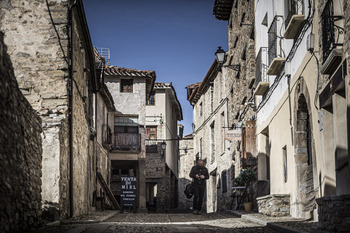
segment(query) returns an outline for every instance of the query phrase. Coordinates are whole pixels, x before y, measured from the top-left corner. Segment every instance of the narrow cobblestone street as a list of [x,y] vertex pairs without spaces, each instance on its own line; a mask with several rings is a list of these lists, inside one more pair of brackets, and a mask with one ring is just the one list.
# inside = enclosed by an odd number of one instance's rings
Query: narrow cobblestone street
[[56,233],[97,233],[101,232],[105,233],[124,232],[151,232],[155,233],[162,232],[262,232],[277,232],[269,228],[234,216],[230,214],[216,213],[211,214],[195,215],[188,213],[156,214],[139,213],[135,214],[131,213],[118,214],[106,221],[101,223],[91,224],[81,224],[77,225],[73,224],[47,227],[39,231],[39,233],[49,232]]

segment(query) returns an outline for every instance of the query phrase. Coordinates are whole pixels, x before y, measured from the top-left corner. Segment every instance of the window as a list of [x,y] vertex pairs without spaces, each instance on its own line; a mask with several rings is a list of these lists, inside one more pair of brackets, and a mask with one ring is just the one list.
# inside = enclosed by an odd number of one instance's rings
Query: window
[[211,163],[213,164],[215,161],[216,160],[215,155],[215,129],[214,131],[215,122],[214,122],[210,125],[211,129]]
[[283,164],[284,178],[284,182],[286,183],[288,178],[287,175],[287,150],[285,145],[282,149],[283,153]]
[[244,22],[245,18],[245,13],[243,13],[241,17],[240,24],[240,26],[242,26]]
[[117,116],[115,117],[114,128],[114,133],[117,134],[138,134],[138,117],[131,117]]
[[155,92],[151,92],[149,99],[148,99],[146,104],[149,105],[155,105]]
[[221,178],[222,182],[222,192],[225,193],[227,192],[227,171],[225,170],[224,171],[223,170],[221,174],[222,180]]
[[199,106],[199,115],[202,116],[203,114],[203,110],[202,103],[200,103]]
[[246,53],[247,43],[246,43],[242,51],[241,58],[242,60],[246,60]]
[[303,15],[304,13],[304,6],[303,1],[297,0],[286,0],[285,4],[286,8],[285,11],[286,9],[285,16],[286,14],[285,24],[286,29],[287,27],[290,22],[293,15]]
[[140,139],[138,121],[138,117],[136,116],[116,116],[114,120],[114,131],[113,144],[112,146],[114,150],[133,151],[139,151],[140,149]]
[[222,152],[223,153],[225,153],[225,145],[226,147],[225,138],[225,114],[226,113],[222,112],[220,117],[221,129],[220,131],[221,135]]
[[210,93],[211,103],[211,113],[213,111],[214,99],[214,83],[212,83],[210,89],[210,91],[211,95]]
[[276,16],[271,24],[271,25],[268,31],[268,59],[269,65],[272,63],[273,59],[277,57],[277,20],[278,16]]
[[322,20],[322,43],[323,51],[322,49],[323,59],[323,64],[325,62],[332,51],[335,48],[343,45],[344,36],[344,17],[338,9],[334,5],[333,0],[328,0],[323,11],[321,16]]
[[133,92],[133,79],[121,79],[120,90],[120,92],[124,92],[131,93]]
[[148,126],[150,127],[146,127],[146,139],[157,139],[157,127],[155,126]]
[[235,39],[234,43],[233,48],[236,48],[238,41],[239,37],[238,39],[238,35]]

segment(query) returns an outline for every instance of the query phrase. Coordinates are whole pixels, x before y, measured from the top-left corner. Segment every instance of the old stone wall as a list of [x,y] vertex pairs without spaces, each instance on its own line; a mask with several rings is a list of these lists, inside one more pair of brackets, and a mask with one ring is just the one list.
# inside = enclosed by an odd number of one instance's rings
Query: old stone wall
[[168,201],[169,197],[169,180],[167,168],[165,162],[165,155],[162,154],[161,143],[155,143],[152,145],[147,145],[146,148],[146,182],[151,180],[157,184],[156,203],[156,212],[164,212],[170,208]]
[[252,85],[255,79],[255,51],[254,30],[252,31],[255,13],[254,10],[254,2],[250,1],[238,1],[237,7],[233,6],[229,22],[229,47],[227,61],[227,65],[240,65],[240,72],[229,68],[226,68],[223,72],[225,77],[236,77],[234,78],[225,78],[226,82],[225,85],[231,88],[227,88],[226,93],[229,98],[229,114],[230,124],[232,124],[251,119],[254,115],[253,109],[243,104],[245,103],[254,101],[253,96],[253,89],[254,85]]
[[191,183],[192,179],[189,176],[191,169],[195,162],[196,157],[195,159],[193,144],[193,137],[187,138],[186,137],[179,141],[179,151],[180,155],[179,162],[179,169],[178,190],[178,197],[179,199],[178,204],[178,208],[181,209],[188,209],[192,208],[192,199],[189,199],[185,196],[184,191],[187,184]]
[[256,199],[257,201],[259,212],[265,215],[278,217],[281,216],[289,216],[290,214],[290,195],[288,194],[270,194],[272,195],[263,196]]
[[146,145],[146,181],[151,181],[157,183],[157,190],[156,199],[157,197],[156,210],[158,212],[167,212],[171,209],[177,206],[177,180],[174,174],[169,167],[165,164],[165,155],[162,154],[161,143],[156,144],[152,145]]
[[[5,0],[0,2],[0,11],[1,19],[0,30],[4,31],[9,54],[15,68],[15,74],[21,90],[29,102],[41,117],[43,130],[42,138],[43,142],[42,197],[44,213],[43,215],[47,220],[52,221],[69,216],[69,160],[68,112],[68,94],[67,90],[68,70],[67,58],[68,54],[67,44],[68,34],[67,30],[68,6],[74,1],[68,0],[49,0],[47,6],[46,1],[27,1]],[[91,94],[87,88],[90,75],[86,68],[90,65],[87,54],[90,53],[87,38],[82,29],[84,22],[78,15],[75,8],[73,12],[74,34],[74,78],[75,82],[73,90],[73,132],[74,182],[74,215],[79,215],[87,212],[88,207],[87,196],[88,164],[92,152],[89,147],[89,129],[88,122],[91,106]]]
[[[59,202],[62,192],[60,194],[60,182],[61,174],[66,174],[67,171],[60,173],[60,166],[67,164],[60,160],[62,150],[61,143],[68,143],[66,119],[67,103],[67,89],[66,85],[67,67],[60,49],[56,33],[51,23],[47,7],[45,2],[5,0],[0,2],[0,13],[1,17],[0,30],[4,31],[5,35],[4,39],[6,44],[8,44],[8,52],[12,61],[15,75],[21,90],[31,105],[38,113],[41,116],[43,129],[42,140],[43,140],[42,189],[43,209],[50,210],[59,208]],[[55,24],[61,38],[61,42],[65,51],[67,45],[66,26],[67,1],[56,1],[50,3],[50,7]],[[58,216],[58,212],[51,214],[50,220],[55,220]],[[64,190],[69,190],[66,186]]]
[[317,199],[316,200],[318,206],[318,210],[319,220],[318,227],[329,232],[350,232],[350,226],[349,222],[350,216],[350,195],[339,195],[335,196],[329,196]]
[[[223,69],[223,74],[225,78],[226,94],[228,97],[228,126],[241,127],[246,127],[246,121],[254,120],[255,115],[252,106],[244,105],[249,102],[254,102],[255,63],[255,34],[253,26],[255,13],[254,8],[254,1],[237,1],[237,4],[233,5],[228,25],[229,29],[228,35],[229,41],[228,45],[229,48],[226,63],[228,65],[239,65],[239,71],[229,68]],[[243,142],[245,140],[236,140],[232,142],[230,147],[235,168],[235,177],[239,174],[241,167],[246,167],[243,148],[246,148],[246,154],[247,154],[254,158],[257,156],[256,151],[256,137],[251,140],[248,139],[248,147],[244,147]]]
[[41,225],[41,181],[42,155],[41,120],[21,92],[14,75],[13,68],[10,58],[7,53],[7,49],[3,42],[3,33],[0,31],[0,75],[1,79],[0,92],[0,146],[0,194],[1,198],[0,203],[0,232],[16,232]]

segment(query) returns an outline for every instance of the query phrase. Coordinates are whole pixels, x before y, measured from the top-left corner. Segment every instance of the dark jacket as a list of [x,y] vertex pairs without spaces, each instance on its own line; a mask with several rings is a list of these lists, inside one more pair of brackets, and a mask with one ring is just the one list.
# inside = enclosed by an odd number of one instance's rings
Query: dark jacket
[[[190,173],[190,177],[194,179],[193,180],[194,184],[201,185],[205,185],[206,183],[206,179],[209,179],[208,169],[203,166],[193,166]],[[205,177],[204,179],[196,178],[196,174],[200,175],[204,175]]]

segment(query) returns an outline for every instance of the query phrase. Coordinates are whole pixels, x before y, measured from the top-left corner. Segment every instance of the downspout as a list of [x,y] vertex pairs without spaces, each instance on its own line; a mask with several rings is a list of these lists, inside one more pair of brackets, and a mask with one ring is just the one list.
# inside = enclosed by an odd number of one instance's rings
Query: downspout
[[289,75],[287,75],[288,91],[289,108],[289,122],[290,126],[291,134],[292,145],[294,145],[293,129],[292,120],[292,115],[291,98],[291,90],[290,86],[291,76]]
[[[98,168],[98,161],[97,144],[97,133],[94,138],[95,141],[94,150],[95,171],[96,171],[95,176],[95,186],[96,194],[98,193],[97,186],[98,180],[97,176]],[[98,99],[97,92],[95,95],[95,117],[94,125],[96,132],[97,130],[97,121],[98,105],[97,103]]]
[[68,25],[69,29],[68,34],[69,38],[68,42],[69,58],[69,87],[68,85],[69,97],[68,109],[69,121],[69,169],[69,204],[70,218],[72,218],[74,209],[73,206],[73,195],[74,197],[73,188],[73,36],[72,29],[73,25],[72,18],[72,8],[77,5],[77,0],[75,0],[73,4],[69,7],[68,16]]

